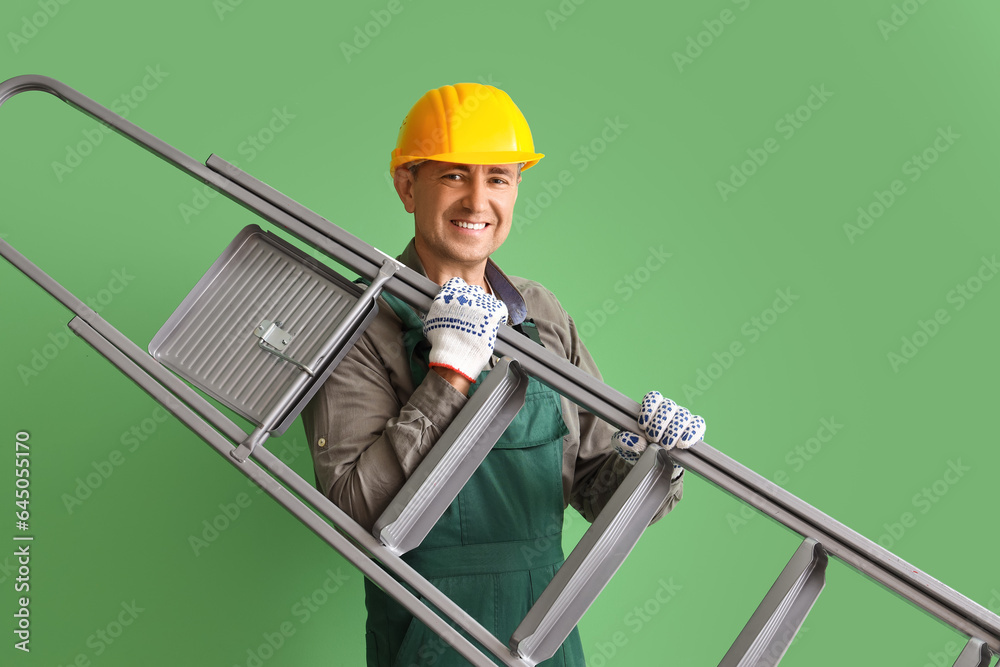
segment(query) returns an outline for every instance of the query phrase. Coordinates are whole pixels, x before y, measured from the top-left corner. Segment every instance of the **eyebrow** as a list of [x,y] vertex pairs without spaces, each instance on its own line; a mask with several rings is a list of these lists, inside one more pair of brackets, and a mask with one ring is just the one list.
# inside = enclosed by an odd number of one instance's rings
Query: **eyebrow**
[[[501,174],[509,176],[515,171],[510,166],[505,165],[501,166],[493,166],[488,173],[493,174]],[[448,170],[457,170],[466,173],[472,172],[468,165],[462,164],[456,164]]]

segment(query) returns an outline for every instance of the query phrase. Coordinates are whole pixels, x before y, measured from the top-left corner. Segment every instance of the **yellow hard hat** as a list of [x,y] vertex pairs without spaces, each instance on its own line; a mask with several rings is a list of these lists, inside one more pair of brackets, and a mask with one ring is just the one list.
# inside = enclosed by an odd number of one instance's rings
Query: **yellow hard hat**
[[432,160],[465,164],[498,164],[525,163],[523,169],[529,168],[545,156],[535,152],[529,127],[523,115],[506,92],[492,86],[473,83],[459,83],[428,91],[414,104],[400,126],[396,147],[391,154],[390,173],[394,173],[397,167],[413,161]]

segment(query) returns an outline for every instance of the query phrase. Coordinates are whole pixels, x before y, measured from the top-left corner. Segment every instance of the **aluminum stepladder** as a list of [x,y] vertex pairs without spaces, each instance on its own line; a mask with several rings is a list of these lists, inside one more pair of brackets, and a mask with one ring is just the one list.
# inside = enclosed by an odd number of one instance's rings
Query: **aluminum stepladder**
[[[384,289],[424,312],[439,287],[420,275],[389,260],[382,253],[216,156],[201,164],[58,81],[42,76],[21,76],[0,84],[0,104],[21,91],[36,90],[51,93],[373,282],[368,291],[353,291],[320,265],[304,262],[312,277],[328,283],[336,325],[311,339],[287,321],[264,317],[260,307],[274,297],[272,293],[245,309],[255,334],[247,340],[263,366],[281,367],[288,376],[272,390],[274,400],[252,419],[258,426],[249,434],[1,239],[0,254],[75,313],[71,328],[161,404],[476,666],[493,664],[486,655],[373,561],[378,560],[504,665],[534,665],[551,655],[616,570],[658,506],[669,480],[670,459],[660,447],[650,447],[515,632],[508,648],[398,557],[429,530],[434,512],[447,506],[448,494],[458,492],[462,475],[470,474],[476,458],[488,452],[489,424],[516,412],[521,374],[528,373],[614,425],[635,430],[639,404],[516,333],[501,332],[495,351],[512,359],[497,366],[476,404],[472,400],[428,459],[380,521],[378,541],[261,445],[270,433],[281,433],[372,315],[377,290]],[[831,554],[970,638],[955,666],[988,665],[991,653],[1000,653],[1000,618],[774,484],[701,442],[691,450],[670,452],[677,462],[806,538],[719,665],[777,665],[824,585],[827,556]],[[218,304],[197,287],[163,329],[177,330],[201,298]],[[428,480],[450,479],[445,494],[426,494]],[[298,349],[307,341],[312,345],[310,357]],[[294,266],[296,251],[284,248]],[[492,419],[474,418],[485,411]]]

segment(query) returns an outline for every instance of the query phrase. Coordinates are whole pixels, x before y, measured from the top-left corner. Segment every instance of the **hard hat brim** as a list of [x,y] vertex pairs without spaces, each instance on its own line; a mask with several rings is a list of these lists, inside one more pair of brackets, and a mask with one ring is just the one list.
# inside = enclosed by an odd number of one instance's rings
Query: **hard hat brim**
[[390,170],[393,174],[397,168],[411,162],[427,160],[465,164],[483,165],[524,163],[522,171],[534,166],[539,160],[543,158],[545,154],[521,151],[491,151],[487,152],[461,152],[419,156],[404,155],[392,156]]

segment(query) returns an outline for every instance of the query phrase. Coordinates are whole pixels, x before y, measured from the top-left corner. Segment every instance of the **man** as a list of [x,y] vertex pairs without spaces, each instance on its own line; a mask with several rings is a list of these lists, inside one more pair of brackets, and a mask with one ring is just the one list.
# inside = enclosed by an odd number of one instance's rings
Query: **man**
[[[369,530],[466,401],[489,367],[498,327],[510,326],[598,378],[599,373],[569,317],[552,294],[536,282],[506,276],[489,257],[509,235],[521,172],[539,161],[526,120],[508,95],[492,86],[459,83],[427,92],[403,120],[390,164],[396,191],[406,211],[414,216],[415,236],[398,259],[443,286],[424,318],[397,299],[385,295],[378,315],[303,415],[321,488],[334,502]],[[703,437],[704,421],[654,392],[647,394],[639,421],[645,433],[619,432],[532,378],[524,407],[423,543],[403,558],[502,640],[506,641],[563,561],[561,534],[564,508],[570,504],[592,522],[650,440],[686,448]],[[462,665],[465,661],[382,591],[366,580],[368,665]],[[576,630],[546,665],[584,665],[582,647]],[[659,519],[682,497],[682,469],[677,470]]]

